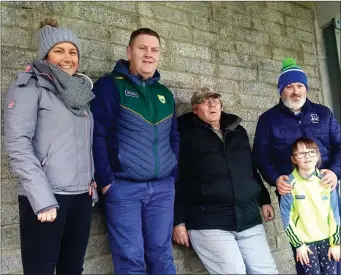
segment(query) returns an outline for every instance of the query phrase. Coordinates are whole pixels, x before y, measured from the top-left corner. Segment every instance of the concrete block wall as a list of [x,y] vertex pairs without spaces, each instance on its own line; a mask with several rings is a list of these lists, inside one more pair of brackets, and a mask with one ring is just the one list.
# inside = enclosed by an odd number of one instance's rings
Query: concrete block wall
[[[162,42],[162,54],[160,66],[161,79],[173,92],[176,97],[178,115],[190,110],[189,100],[196,87],[206,85],[223,94],[224,111],[237,114],[243,118],[242,124],[247,128],[252,144],[257,120],[260,114],[277,103],[279,98],[276,88],[282,58],[293,56],[308,74],[310,85],[309,97],[315,102],[323,103],[318,51],[316,49],[321,47],[322,40],[317,40],[314,25],[316,20],[314,11],[291,2],[42,2],[1,2],[1,93],[2,99],[17,71],[22,71],[35,57],[37,44],[35,36],[40,20],[47,17],[52,17],[58,20],[60,25],[74,30],[82,41],[81,69],[94,80],[113,69],[115,61],[125,57],[125,50],[131,31],[141,27],[150,27],[160,34]],[[1,273],[21,273],[20,247],[16,190],[18,180],[9,167],[8,158],[2,145],[1,158]],[[86,257],[84,274],[107,274],[113,271],[103,216],[97,206],[94,211],[92,230]],[[272,188],[271,193],[276,213],[276,221],[265,224],[268,239],[280,273],[285,274],[295,273],[291,250],[283,230],[276,197]],[[203,273],[207,272],[193,251],[174,245],[174,255],[178,273]]]

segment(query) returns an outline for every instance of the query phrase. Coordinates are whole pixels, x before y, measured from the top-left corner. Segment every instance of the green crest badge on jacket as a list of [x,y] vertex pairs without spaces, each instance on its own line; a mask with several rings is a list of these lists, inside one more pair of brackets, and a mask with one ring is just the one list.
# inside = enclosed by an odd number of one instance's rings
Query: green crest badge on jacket
[[164,96],[162,95],[157,95],[161,103],[165,104],[166,102],[166,100]]

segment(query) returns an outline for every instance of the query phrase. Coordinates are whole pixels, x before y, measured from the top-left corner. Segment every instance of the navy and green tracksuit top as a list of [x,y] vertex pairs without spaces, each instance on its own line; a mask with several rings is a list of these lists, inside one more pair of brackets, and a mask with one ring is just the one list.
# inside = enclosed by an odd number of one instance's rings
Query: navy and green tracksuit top
[[331,246],[340,245],[340,218],[337,195],[338,196],[336,189],[331,192],[329,188],[322,186],[320,182],[321,176],[318,170],[307,179],[301,178],[296,168],[289,176],[289,182],[293,187],[291,193],[281,196],[280,207],[284,229],[288,237],[291,244],[295,247],[299,247],[304,243],[310,243],[321,240],[328,239]]
[[179,138],[175,113],[175,103],[173,95],[167,88],[158,82],[160,74],[156,71],[153,77],[144,81],[141,77],[133,75],[129,70],[129,62],[124,60],[119,60],[112,73],[101,78],[95,82],[93,91],[96,96],[91,103],[91,109],[94,119],[93,151],[95,167],[95,178],[100,189],[114,182],[116,178],[139,182],[151,181],[171,176],[176,177],[177,171],[177,163],[179,144]]

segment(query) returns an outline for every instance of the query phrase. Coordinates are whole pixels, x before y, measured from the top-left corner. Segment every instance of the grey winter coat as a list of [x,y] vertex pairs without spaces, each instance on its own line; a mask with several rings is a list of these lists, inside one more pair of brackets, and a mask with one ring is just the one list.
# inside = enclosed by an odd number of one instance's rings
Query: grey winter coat
[[85,116],[77,116],[70,112],[62,101],[53,91],[54,87],[47,80],[31,71],[19,73],[16,81],[11,85],[5,99],[4,113],[5,125],[5,147],[9,155],[11,168],[20,176],[20,182],[18,194],[26,196],[36,214],[45,209],[58,205],[54,193],[71,193],[77,194],[88,191],[88,187],[94,176],[94,168],[92,154],[93,117],[89,110],[85,110]]

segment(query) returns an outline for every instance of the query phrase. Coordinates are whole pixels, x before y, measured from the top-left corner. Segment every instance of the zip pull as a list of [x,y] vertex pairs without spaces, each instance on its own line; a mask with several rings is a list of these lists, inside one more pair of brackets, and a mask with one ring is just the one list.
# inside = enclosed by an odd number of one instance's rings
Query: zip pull
[[47,156],[46,156],[43,161],[41,165],[44,166],[47,160]]

